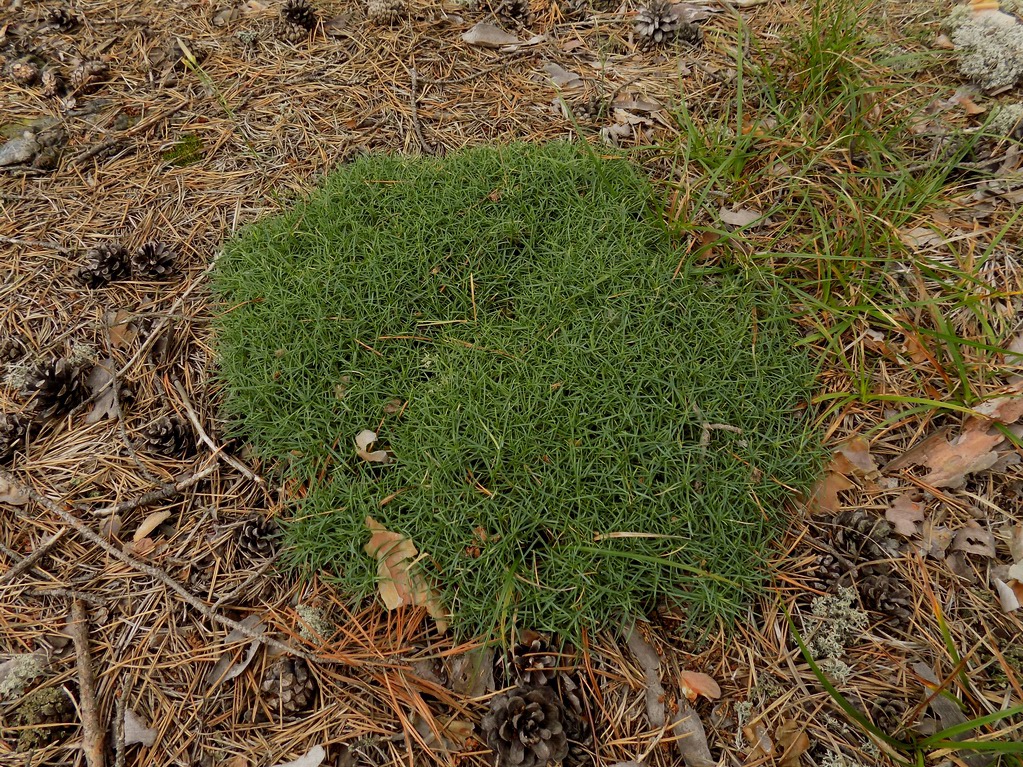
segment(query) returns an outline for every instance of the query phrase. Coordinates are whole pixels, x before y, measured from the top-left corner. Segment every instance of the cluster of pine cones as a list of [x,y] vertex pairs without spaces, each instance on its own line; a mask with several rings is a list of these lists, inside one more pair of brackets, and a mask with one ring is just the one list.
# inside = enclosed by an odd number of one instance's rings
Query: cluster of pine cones
[[111,282],[126,279],[132,276],[147,280],[162,280],[167,278],[173,273],[176,255],[168,246],[158,241],[149,241],[129,254],[128,250],[118,243],[102,244],[87,251],[84,264],[75,271],[75,277],[80,283],[91,288],[96,288],[104,286]]
[[811,586],[821,591],[834,592],[841,586],[854,586],[865,609],[878,613],[898,626],[908,622],[913,613],[913,599],[911,591],[890,560],[898,554],[900,543],[892,534],[892,529],[886,520],[864,510],[852,510],[839,513],[830,522],[823,526],[821,540],[826,550],[816,556],[811,571]]
[[560,661],[566,655],[553,650],[549,641],[537,633],[524,632],[506,654],[499,655],[495,663],[495,682],[500,686],[514,686],[494,696],[491,701],[490,710],[482,719],[482,732],[488,745],[496,755],[498,767],[544,767],[551,763],[561,763],[569,767],[580,767],[593,763],[588,747],[592,745],[593,735],[581,686],[575,674],[562,668]]
[[[69,72],[63,72],[57,64],[49,61],[36,47],[11,44],[4,52],[3,57],[6,61],[6,73],[13,82],[22,87],[35,87],[45,97],[60,97],[70,93],[87,93],[94,90],[108,79],[109,68],[103,61],[88,59],[78,59]],[[50,9],[38,19],[40,25],[35,34],[47,33],[72,34],[80,27],[81,21],[69,8],[60,7]]]

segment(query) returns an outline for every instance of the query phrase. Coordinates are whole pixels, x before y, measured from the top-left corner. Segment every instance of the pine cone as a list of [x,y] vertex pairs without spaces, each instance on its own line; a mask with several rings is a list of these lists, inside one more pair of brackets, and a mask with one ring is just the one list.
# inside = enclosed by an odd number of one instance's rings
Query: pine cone
[[307,32],[311,32],[316,28],[318,21],[315,9],[305,0],[285,0],[280,10],[280,19],[285,24],[296,25],[304,28]]
[[680,19],[677,35],[677,39],[692,46],[697,47],[703,45],[703,32],[699,25]]
[[130,274],[130,268],[127,250],[119,244],[114,243],[100,245],[86,252],[86,263],[75,272],[76,279],[83,284],[91,288],[101,287],[113,281],[127,278]]
[[482,719],[482,729],[488,745],[496,754],[498,767],[541,767],[564,760],[568,753],[568,745],[563,724],[563,707],[554,690],[547,686],[530,689],[518,688],[495,696],[492,700],[490,711]]
[[75,28],[79,22],[78,18],[68,10],[64,8],[56,8],[48,11],[45,16],[46,23],[51,27],[65,33],[69,32]]
[[591,10],[589,0],[559,0],[559,10],[564,19],[571,21],[583,21],[589,18],[591,14]]
[[505,654],[498,655],[495,659],[495,680],[505,686],[516,684],[526,687],[543,686],[556,677],[559,658],[558,653],[553,651],[546,639],[534,631],[522,631],[518,640]]
[[295,657],[282,657],[273,663],[267,670],[261,685],[264,700],[270,709],[281,716],[289,716],[312,709],[315,704],[317,689],[316,681],[304,659]]
[[107,76],[109,72],[107,65],[101,61],[89,60],[82,62],[72,70],[70,77],[72,87],[76,91],[87,93],[97,88]]
[[649,4],[641,8],[637,13],[635,20],[635,31],[642,45],[661,45],[671,41],[676,37],[681,23],[681,19],[673,4],[666,0],[653,0]]
[[62,76],[58,70],[51,68],[47,68],[43,70],[40,79],[40,91],[43,96],[48,97],[56,97],[62,95],[65,91],[65,85]]
[[167,278],[173,271],[174,267],[175,255],[173,251],[161,242],[155,241],[150,241],[139,247],[131,257],[131,267],[134,274],[140,278],[156,280]]
[[25,437],[29,430],[30,422],[17,414],[0,412],[0,462],[6,462],[24,442]]
[[75,721],[75,708],[67,693],[59,687],[44,687],[36,690],[26,696],[14,711],[10,718],[11,725],[18,728],[16,750],[20,752],[30,751],[64,739],[70,734],[72,727],[55,725],[69,725]]
[[308,39],[310,34],[308,29],[301,25],[280,20],[274,26],[274,36],[283,41],[294,45],[298,44]]
[[31,405],[37,417],[43,419],[64,415],[85,399],[82,368],[65,358],[52,357],[33,366],[28,372],[23,394],[31,399]]
[[30,86],[35,83],[39,76],[39,69],[34,63],[27,59],[22,59],[12,63],[9,68],[10,77],[19,85],[24,86]]
[[194,452],[195,444],[191,430],[182,420],[175,416],[161,418],[153,423],[143,431],[139,446],[143,450],[170,458],[182,458]]
[[838,513],[834,518],[831,530],[832,546],[838,551],[856,564],[866,561],[889,559],[898,552],[899,543],[892,535],[892,530],[888,522],[882,518],[864,510],[853,510]]
[[261,561],[276,554],[279,528],[275,519],[255,516],[245,522],[240,529],[237,548],[240,557],[246,560],[255,561]]
[[534,19],[529,0],[498,0],[492,4],[493,14],[510,28],[516,28],[520,26],[527,27],[531,26]]
[[607,100],[594,94],[589,96],[587,99],[578,101],[571,105],[572,112],[576,120],[580,123],[596,123],[607,117],[609,110],[609,105]]
[[865,609],[881,614],[898,625],[903,625],[909,622],[913,614],[914,606],[912,594],[897,576],[893,577],[882,573],[872,572],[859,579],[856,584],[860,599]]
[[407,6],[405,0],[368,0],[367,5],[367,19],[374,24],[387,25],[398,23],[407,12]]
[[813,567],[809,574],[811,587],[817,590],[827,592],[833,592],[849,574],[848,570],[834,554],[827,553],[817,554]]
[[887,734],[895,737],[902,730],[909,707],[905,700],[881,695],[873,698],[870,704],[870,717],[876,726]]
[[583,695],[583,691],[574,676],[569,674],[563,674],[558,677],[558,686],[564,710],[563,722],[568,743],[568,752],[563,763],[567,767],[584,767],[593,764],[592,748],[593,744],[593,735]]
[[13,334],[0,343],[0,365],[15,363],[21,360],[25,355],[27,351],[26,344],[20,334]]

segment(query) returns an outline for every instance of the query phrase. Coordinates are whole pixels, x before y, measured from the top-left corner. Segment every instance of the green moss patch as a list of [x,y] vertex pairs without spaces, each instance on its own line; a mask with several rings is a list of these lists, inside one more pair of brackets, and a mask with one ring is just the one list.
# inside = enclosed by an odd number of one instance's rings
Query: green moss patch
[[[599,159],[572,144],[480,148],[440,159],[367,156],[337,170],[312,197],[286,214],[254,224],[226,245],[214,283],[223,307],[218,332],[227,410],[256,449],[309,489],[287,528],[290,563],[333,572],[356,594],[370,594],[377,567],[364,553],[367,514],[412,539],[424,553],[418,565],[436,581],[461,633],[489,633],[512,622],[570,634],[648,609],[661,597],[684,604],[696,620],[733,616],[762,578],[764,558],[790,488],[805,488],[819,465],[819,445],[805,415],[813,376],[778,291],[735,274],[686,266],[653,208],[654,195],[646,178],[624,159]],[[356,456],[355,435],[366,428],[375,431],[394,464],[369,463]]]

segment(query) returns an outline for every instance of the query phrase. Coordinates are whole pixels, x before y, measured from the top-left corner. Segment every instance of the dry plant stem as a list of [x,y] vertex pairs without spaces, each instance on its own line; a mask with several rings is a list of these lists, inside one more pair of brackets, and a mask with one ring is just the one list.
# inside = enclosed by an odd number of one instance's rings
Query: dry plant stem
[[66,532],[67,528],[61,528],[49,538],[38,546],[33,552],[16,563],[6,572],[0,576],[0,585],[12,580],[30,569],[49,552],[52,547],[61,539]]
[[125,767],[125,728],[124,724],[125,718],[125,706],[124,702],[125,686],[123,679],[119,686],[115,700],[114,744],[115,758],[115,767]]
[[248,637],[280,651],[298,656],[311,663],[317,663],[316,657],[273,638],[267,637],[240,623],[216,612],[161,569],[143,562],[136,560],[108,542],[83,522],[62,508],[52,500],[42,495],[5,470],[0,468],[0,479],[7,482],[28,496],[31,500],[56,516],[86,539],[100,548],[109,555],[139,572],[146,574],[160,582],[179,595],[188,604],[210,620],[238,631]]
[[218,463],[214,461],[207,467],[177,482],[168,484],[154,490],[147,492],[136,498],[97,510],[89,510],[77,505],[80,510],[87,511],[95,516],[108,516],[116,514],[122,514],[138,508],[154,504],[181,493],[214,473],[219,467]]
[[80,702],[83,733],[83,749],[88,767],[105,767],[104,730],[99,721],[99,708],[97,704],[95,682],[89,646],[89,626],[88,617],[83,601],[77,599],[72,602],[72,620],[69,626],[76,652],[80,690]]
[[426,154],[433,155],[437,153],[435,149],[426,141],[422,131],[421,123],[419,118],[417,105],[418,97],[418,76],[416,71],[413,67],[410,71],[410,83],[411,96],[410,100],[411,112],[411,117],[414,129],[422,150]]
[[225,454],[222,446],[218,446],[203,428],[184,388],[179,381],[173,379],[172,384],[179,395],[185,408],[187,416],[199,435],[201,440],[213,451],[214,455],[227,463],[248,478],[260,485],[265,485],[265,480],[251,471],[243,464],[232,456]]
[[54,250],[61,250],[61,246],[57,243],[41,241],[12,237],[0,235],[0,241],[6,244],[33,247],[41,247]]

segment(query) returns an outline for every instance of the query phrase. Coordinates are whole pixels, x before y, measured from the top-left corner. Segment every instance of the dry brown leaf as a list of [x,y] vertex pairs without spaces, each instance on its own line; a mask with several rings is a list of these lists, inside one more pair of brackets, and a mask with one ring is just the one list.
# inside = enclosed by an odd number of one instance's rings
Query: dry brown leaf
[[0,503],[15,506],[22,506],[28,503],[29,499],[28,495],[0,477]]
[[147,727],[139,715],[133,709],[127,708],[124,711],[124,745],[140,744],[146,747],[151,747],[155,742],[157,735],[157,730]]
[[965,482],[966,475],[990,468],[999,458],[998,453],[993,449],[1004,441],[1004,436],[996,431],[990,432],[981,422],[970,420],[961,435],[951,442],[944,439],[934,444],[925,457],[925,465],[933,470],[923,477],[923,481],[936,487],[961,487]]
[[751,744],[751,748],[747,758],[747,762],[756,762],[771,756],[775,753],[775,748],[766,728],[762,723],[759,722],[754,725],[747,725],[742,728],[746,740]]
[[722,206],[719,211],[719,217],[722,222],[730,226],[741,227],[749,226],[755,222],[760,221],[763,217],[762,212],[754,209],[730,209],[726,206]]
[[371,533],[370,541],[364,547],[365,552],[378,560],[378,591],[387,610],[393,610],[404,604],[424,606],[435,622],[439,631],[443,632],[447,630],[449,615],[441,603],[439,595],[427,582],[423,575],[414,568],[419,552],[411,540],[400,534],[386,530],[383,526],[371,517],[367,516],[365,522]]
[[913,546],[922,555],[941,560],[945,559],[945,553],[953,538],[953,533],[946,527],[934,524],[931,519],[923,521],[921,532],[921,542]]
[[1015,424],[1023,415],[1023,394],[1015,393],[1013,394],[987,400],[973,408],[976,413],[1006,425]]
[[686,698],[693,702],[701,695],[709,700],[715,700],[720,697],[721,693],[720,687],[713,678],[706,674],[698,672],[682,671],[680,675],[679,686]]
[[[224,645],[231,645],[243,641],[248,641],[249,645],[244,656],[239,661],[235,662],[236,649],[232,648],[225,650],[221,655],[217,663],[209,672],[206,678],[208,683],[207,694],[224,682],[237,677],[249,666],[260,646],[260,641],[238,629],[233,629],[224,639]],[[265,626],[258,615],[249,615],[239,623],[243,626],[261,635],[265,630]]]
[[247,757],[241,754],[237,754],[224,762],[224,767],[250,767],[250,763]]
[[895,499],[885,512],[885,519],[891,523],[895,532],[906,537],[914,536],[920,532],[920,524],[925,518],[924,504],[915,498],[913,492],[906,492]]
[[163,511],[151,513],[140,525],[133,536],[133,542],[136,543],[149,536],[162,523],[171,516],[171,511]]
[[124,546],[125,553],[141,558],[144,558],[153,552],[156,547],[155,542],[149,538],[142,538],[138,540],[130,542]]
[[498,48],[508,45],[514,45],[522,42],[519,38],[507,32],[492,24],[480,21],[462,35],[462,40],[468,44],[488,48]]
[[116,368],[112,359],[107,358],[94,365],[86,380],[86,384],[90,393],[96,396],[93,409],[85,416],[86,423],[95,423],[105,418],[117,419],[121,416],[116,400],[114,386],[109,385],[113,378],[112,371]]
[[105,315],[108,337],[113,348],[119,348],[134,341],[138,334],[138,330],[131,322],[132,314],[125,310],[120,309],[115,312],[109,311]]
[[959,530],[954,537],[952,544],[952,549],[958,551],[990,558],[995,558],[995,540],[993,534],[974,523]]
[[998,596],[1001,608],[1005,612],[1012,612],[1020,608],[1023,603],[1023,583],[1016,581],[1004,582],[998,578],[994,578],[995,589]]
[[552,62],[546,62],[543,66],[544,71],[556,87],[561,88],[571,88],[582,87],[583,81],[579,75],[565,69],[556,63]]
[[810,747],[810,741],[803,725],[794,719],[788,719],[780,725],[775,734],[775,739],[782,752],[778,763],[779,767],[798,767],[800,758]]
[[[862,437],[856,437],[843,443],[838,447],[835,466],[837,470],[863,478],[870,479],[876,476],[878,468],[870,454],[868,440]],[[848,468],[841,462],[842,457],[848,462]]]
[[326,757],[326,752],[323,746],[317,745],[295,760],[275,765],[274,767],[319,767]]
[[393,459],[391,454],[384,450],[380,450],[369,452],[368,448],[374,444],[377,440],[377,434],[370,430],[363,430],[356,435],[355,442],[357,455],[365,461],[380,463],[385,465],[391,463]]

